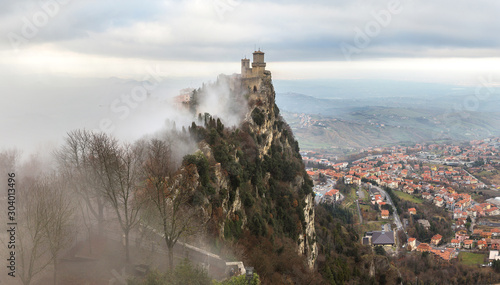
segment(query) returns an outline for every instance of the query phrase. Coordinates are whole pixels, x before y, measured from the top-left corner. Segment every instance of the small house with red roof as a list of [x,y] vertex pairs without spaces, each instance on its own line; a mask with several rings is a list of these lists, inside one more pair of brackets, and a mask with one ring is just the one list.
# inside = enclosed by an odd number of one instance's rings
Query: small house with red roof
[[442,197],[436,196],[434,199],[433,203],[438,207],[443,207],[444,205],[444,199]]
[[382,209],[381,214],[382,219],[388,219],[389,217],[389,211],[387,210],[383,210]]
[[417,248],[416,243],[416,238],[408,238],[408,250],[412,251],[416,249]]
[[429,200],[432,200],[433,199],[432,194],[428,193],[429,192],[425,192],[423,193],[422,194],[422,198]]
[[429,244],[425,243],[421,243],[418,245],[416,250],[419,252],[428,252],[432,250],[431,246]]
[[467,239],[469,239],[469,236],[466,230],[460,230],[455,233],[455,238],[457,239],[461,242],[462,242]]
[[335,189],[331,189],[331,190],[325,193],[324,198],[324,202],[333,202],[338,201],[338,200],[340,196],[339,190]]
[[470,239],[467,239],[463,241],[463,248],[468,249],[472,249],[473,247],[473,245],[474,241]]
[[431,239],[431,244],[433,244],[437,246],[441,241],[442,240],[442,236],[439,234],[434,235]]

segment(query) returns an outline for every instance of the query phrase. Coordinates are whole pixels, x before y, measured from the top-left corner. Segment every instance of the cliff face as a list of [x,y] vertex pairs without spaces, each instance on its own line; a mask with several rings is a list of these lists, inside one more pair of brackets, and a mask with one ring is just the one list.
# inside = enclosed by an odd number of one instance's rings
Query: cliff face
[[[237,76],[227,77],[221,75],[215,85],[227,85],[235,102],[245,97],[246,109],[242,123],[238,128],[225,128],[221,121],[206,114],[197,122],[204,127],[193,124],[189,130],[193,138],[197,139],[200,152],[191,161],[207,160],[210,170],[206,182],[200,182],[199,197],[194,199],[204,207],[210,217],[209,231],[215,238],[238,242],[250,236],[269,241],[281,252],[284,243],[291,244],[296,254],[305,257],[308,269],[314,269],[317,254],[316,235],[314,225],[315,212],[312,182],[305,171],[299,152],[298,144],[295,140],[290,128],[279,114],[279,110],[275,103],[275,94],[271,79],[270,73],[266,71],[266,76],[261,79],[257,88],[249,88],[248,83]],[[203,98],[205,90],[197,90],[197,97]],[[200,177],[206,176],[200,172]]]
[[[285,163],[293,164],[297,160],[302,162],[299,152],[298,142],[294,139],[292,131],[289,126],[279,114],[279,109],[275,102],[275,93],[270,74],[262,80],[260,88],[257,92],[250,92],[249,101],[250,110],[247,117],[248,125],[252,133],[259,135],[263,138],[260,144],[258,144],[259,158],[264,159],[270,157],[271,147],[276,146],[280,151],[280,155],[285,157]],[[302,189],[307,187],[305,179],[309,179],[302,165],[300,171],[296,171],[294,178],[287,182],[289,189],[292,193],[300,193],[303,216],[302,226],[297,238],[298,252],[306,256],[309,268],[313,269],[317,255],[317,245],[315,239],[316,234],[314,224],[314,197],[312,192],[308,193],[301,193]],[[272,177],[271,172],[266,172],[266,177]],[[288,168],[287,171],[295,171]]]

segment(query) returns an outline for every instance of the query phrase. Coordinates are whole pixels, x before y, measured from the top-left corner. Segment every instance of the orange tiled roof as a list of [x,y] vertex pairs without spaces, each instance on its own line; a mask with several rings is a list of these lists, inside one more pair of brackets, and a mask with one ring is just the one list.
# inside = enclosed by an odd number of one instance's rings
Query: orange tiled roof
[[431,252],[443,259],[446,260],[450,260],[453,252],[455,250],[451,249],[448,248],[444,250],[431,250]]
[[428,251],[432,250],[432,249],[429,244],[425,243],[420,243],[417,247],[417,251]]
[[442,239],[442,236],[439,234],[437,234],[433,236],[432,239],[433,240],[438,240]]

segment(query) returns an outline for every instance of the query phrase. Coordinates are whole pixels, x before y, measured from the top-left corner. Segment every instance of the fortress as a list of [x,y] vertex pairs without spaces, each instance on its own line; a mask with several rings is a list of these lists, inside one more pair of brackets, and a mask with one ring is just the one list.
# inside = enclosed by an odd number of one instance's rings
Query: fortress
[[245,58],[241,60],[241,75],[242,87],[247,86],[251,92],[257,92],[260,88],[263,79],[272,77],[270,71],[265,70],[266,64],[264,61],[264,52],[258,50],[253,53],[253,57],[252,68],[250,68],[250,59]]

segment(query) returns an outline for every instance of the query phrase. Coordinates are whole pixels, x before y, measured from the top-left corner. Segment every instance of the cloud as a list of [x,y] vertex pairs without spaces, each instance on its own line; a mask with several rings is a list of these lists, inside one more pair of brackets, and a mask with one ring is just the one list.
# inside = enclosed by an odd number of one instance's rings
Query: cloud
[[[315,1],[311,2],[295,1],[229,1],[225,0],[209,1],[131,1],[106,0],[102,1],[70,1],[61,7],[25,46],[53,45],[54,49],[106,57],[140,58],[164,60],[217,61],[231,61],[244,55],[254,47],[260,47],[272,54],[275,61],[300,61],[343,60],[343,53],[339,47],[341,43],[352,44],[356,36],[356,28],[364,31],[367,25],[375,20],[375,15],[387,10],[391,2],[400,2],[401,12],[392,15],[389,24],[383,27],[364,50],[360,58],[393,57],[393,51],[399,57],[432,56],[443,56],[443,49],[447,56],[465,56],[487,50],[488,56],[500,56],[500,39],[496,36],[496,27],[500,26],[500,19],[496,16],[500,3],[494,0],[466,1],[417,1],[407,0],[375,1]],[[12,33],[21,34],[25,18],[32,22],[35,13],[44,11],[40,1],[13,1],[2,4],[2,11],[10,11],[0,15],[0,36]],[[7,50],[11,46],[8,37],[2,37],[0,47]],[[225,9],[221,10],[217,3],[226,3]]]

